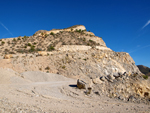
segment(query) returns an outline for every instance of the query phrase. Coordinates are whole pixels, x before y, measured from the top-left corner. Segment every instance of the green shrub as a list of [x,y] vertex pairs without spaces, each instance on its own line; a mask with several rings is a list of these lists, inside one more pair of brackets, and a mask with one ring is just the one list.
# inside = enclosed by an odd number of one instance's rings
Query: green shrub
[[86,41],[85,37],[83,40],[84,41]]
[[18,40],[21,40],[19,36]]
[[1,43],[2,45],[6,43],[4,42],[3,40]]
[[31,43],[28,43],[28,46],[32,46]]
[[76,31],[77,32],[81,33],[83,31],[80,29],[78,30],[77,28]]
[[88,59],[82,59],[86,61]]
[[53,31],[52,33],[51,31],[50,35],[54,35]]
[[16,40],[14,37],[13,41],[15,42]]
[[49,34],[45,34],[45,39],[48,35]]
[[144,80],[145,79],[148,79],[148,75],[143,75]]
[[52,46],[51,45],[48,49],[48,51],[52,51],[56,49]]
[[35,51],[35,46],[31,46],[30,50],[28,51],[33,52]]
[[36,45],[38,43],[35,42],[32,44]]
[[50,67],[48,66],[44,69],[46,70],[50,70]]
[[63,69],[67,68],[64,66],[66,65],[62,66]]

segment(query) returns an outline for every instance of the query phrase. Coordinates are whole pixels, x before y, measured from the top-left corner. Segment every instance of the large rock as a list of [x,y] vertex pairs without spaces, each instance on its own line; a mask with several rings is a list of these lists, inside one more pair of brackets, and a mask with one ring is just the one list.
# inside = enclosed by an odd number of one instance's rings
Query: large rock
[[86,89],[86,85],[87,83],[82,80],[78,79],[77,82],[77,87],[80,89]]
[[101,81],[99,77],[91,80],[94,82],[92,83],[97,84],[102,84],[104,82],[102,81]]

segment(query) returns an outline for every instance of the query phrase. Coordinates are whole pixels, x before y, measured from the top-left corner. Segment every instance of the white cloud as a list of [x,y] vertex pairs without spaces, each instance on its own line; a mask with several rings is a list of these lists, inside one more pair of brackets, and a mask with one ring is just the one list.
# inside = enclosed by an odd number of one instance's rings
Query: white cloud
[[10,34],[13,36],[13,35],[9,30],[4,24],[0,22],[0,23],[9,33]]
[[143,29],[150,24],[150,20],[148,20],[148,22],[141,28]]
[[141,47],[139,49],[139,47],[127,53],[132,53],[140,50],[145,48],[150,47],[150,45],[148,45]]

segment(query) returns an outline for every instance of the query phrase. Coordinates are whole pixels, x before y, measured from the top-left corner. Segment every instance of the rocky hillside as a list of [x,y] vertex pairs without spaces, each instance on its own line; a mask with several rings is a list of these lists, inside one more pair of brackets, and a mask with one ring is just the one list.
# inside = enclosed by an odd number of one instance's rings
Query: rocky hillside
[[[148,103],[150,98],[150,88],[149,83],[142,74],[139,70],[134,61],[128,53],[122,52],[116,52],[107,47],[105,43],[102,38],[95,36],[94,33],[88,32],[85,27],[81,25],[71,27],[64,29],[54,29],[50,31],[42,30],[38,31],[32,36],[28,36],[6,39],[1,39],[0,51],[1,55],[0,60],[0,67],[5,68],[10,68],[19,73],[22,73],[26,71],[40,71],[50,73],[60,74],[67,77],[71,78],[80,79],[84,79],[89,85],[91,81],[95,85],[89,86],[93,88],[93,92],[98,92],[98,94],[103,94],[108,96],[112,98],[112,97],[120,99],[126,101],[130,100],[136,102],[140,102],[143,98],[145,103]],[[140,96],[140,101],[138,100]]]
[[137,66],[142,73],[148,76],[150,76],[150,68],[142,65],[137,65]]
[[[25,53],[34,53],[38,51],[50,51],[57,50],[64,45],[84,45],[93,47],[100,46],[106,47],[105,43],[101,38],[96,36],[92,33],[91,32],[87,32],[86,29],[79,29],[77,28],[81,26],[75,26],[62,30],[50,30],[52,31],[41,30],[37,31],[33,36],[26,36],[22,37],[20,36],[16,38],[2,39],[0,41],[0,53],[3,54],[8,54]],[[69,29],[71,30],[69,31],[68,29]],[[72,30],[73,29],[75,30]]]

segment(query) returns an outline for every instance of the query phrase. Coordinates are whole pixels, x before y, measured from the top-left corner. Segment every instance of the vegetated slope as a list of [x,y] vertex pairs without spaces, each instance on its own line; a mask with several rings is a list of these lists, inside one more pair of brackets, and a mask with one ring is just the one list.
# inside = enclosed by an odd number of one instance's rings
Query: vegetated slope
[[137,66],[142,73],[148,76],[150,76],[150,68],[142,65],[137,65]]
[[7,54],[24,53],[28,53],[40,51],[51,51],[55,49],[57,49],[63,45],[84,45],[93,47],[96,46],[102,46],[106,47],[106,46],[103,40],[99,37],[89,34],[88,34],[89,32],[81,30],[72,31],[61,31],[57,33],[54,33],[52,32],[48,34],[44,33],[47,31],[45,30],[39,30],[41,31],[37,31],[33,36],[26,36],[22,37],[20,36],[16,38],[2,39],[0,41],[0,53],[3,54]]

